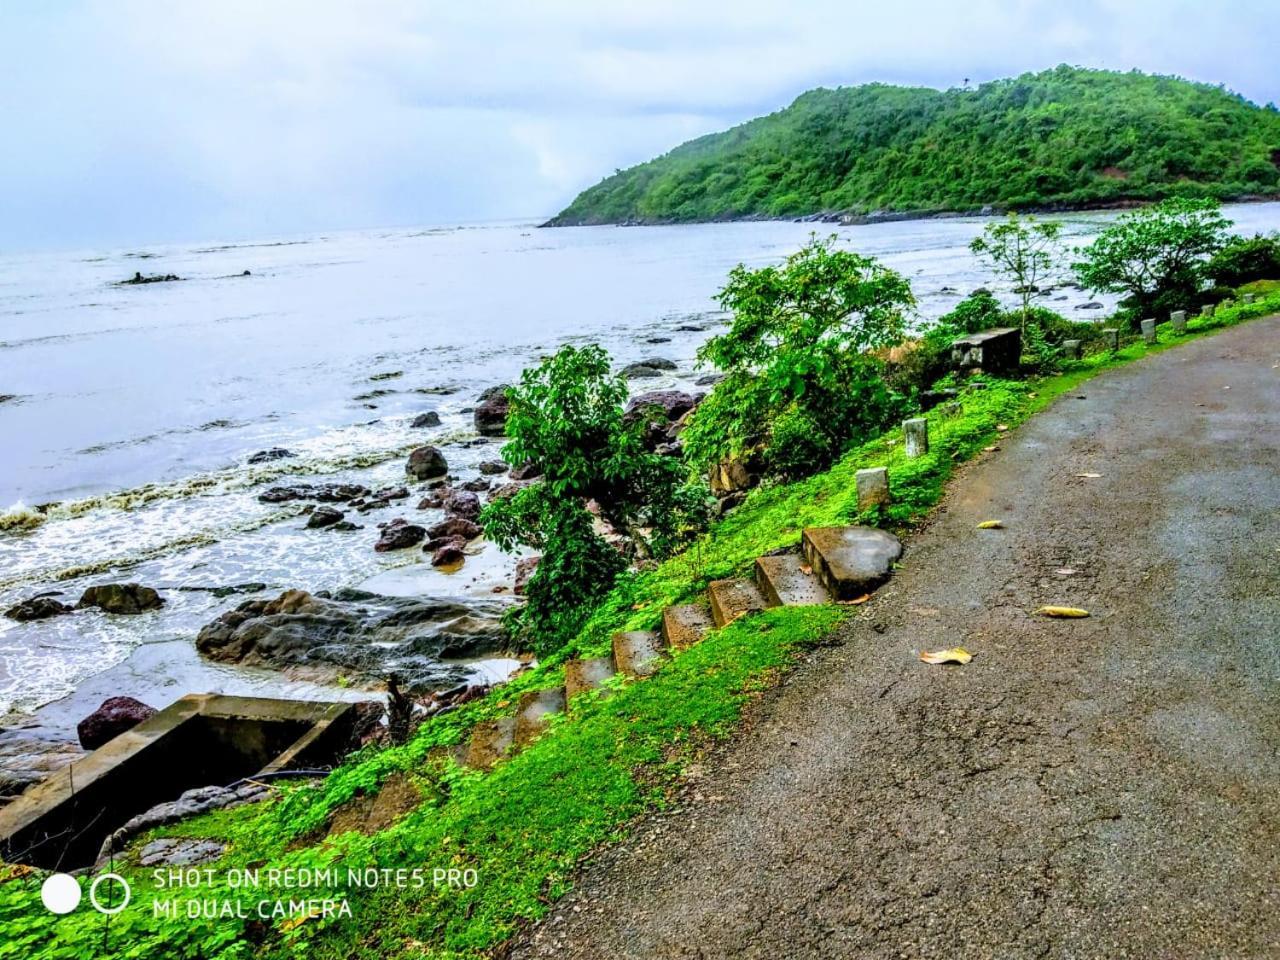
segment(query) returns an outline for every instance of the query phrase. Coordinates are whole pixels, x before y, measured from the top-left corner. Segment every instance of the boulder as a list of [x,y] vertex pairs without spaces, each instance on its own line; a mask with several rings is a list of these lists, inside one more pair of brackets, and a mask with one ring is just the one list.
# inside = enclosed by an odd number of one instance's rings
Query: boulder
[[539,554],[520,558],[516,564],[514,589],[515,595],[524,595],[529,581],[536,571],[541,559]]
[[481,509],[481,503],[476,493],[468,491],[458,491],[450,495],[444,502],[444,510],[448,516],[459,517],[473,521],[479,516]]
[[258,500],[264,503],[280,503],[301,500],[310,500],[323,503],[349,502],[370,493],[369,489],[359,484],[343,483],[330,483],[328,484],[296,484],[272,487],[259,495]]
[[384,597],[353,590],[338,591],[326,598],[298,590],[290,590],[271,600],[249,600],[224,613],[201,630],[196,639],[197,650],[208,659],[251,666],[306,668],[322,674],[359,673],[382,676],[394,671],[407,691],[416,692],[448,688],[467,680],[469,669],[441,662],[444,657],[474,657],[505,648],[508,642],[500,619],[507,606],[497,599],[473,600]]
[[460,484],[458,489],[475,493],[480,493],[489,491],[493,485],[486,477],[478,477]]
[[442,548],[448,546],[456,546],[460,548],[465,547],[467,541],[459,536],[443,536],[430,539],[423,546],[424,553],[433,553]]
[[411,453],[405,469],[407,474],[418,480],[428,480],[445,477],[448,472],[448,464],[442,452],[437,447],[428,445],[415,449]]
[[475,428],[482,436],[504,436],[506,432],[506,422],[510,405],[507,393],[511,385],[502,384],[488,389],[481,395],[473,412]]
[[297,456],[286,448],[275,447],[253,453],[246,462],[251,465],[255,465],[274,461]]
[[426,535],[426,530],[421,526],[413,524],[402,518],[398,518],[380,526],[382,532],[374,548],[376,552],[387,552],[412,547],[422,542]]
[[119,696],[106,699],[94,712],[78,722],[77,733],[80,744],[86,750],[94,750],[159,712],[154,708],[129,696]]
[[164,602],[155,589],[132,582],[97,585],[85,590],[78,603],[78,607],[97,607],[108,613],[130,615],[136,615],[162,606]]
[[433,552],[431,559],[431,563],[433,567],[454,566],[464,563],[465,557],[464,549],[455,542],[443,545]]
[[541,476],[543,472],[541,466],[530,462],[511,468],[508,479],[517,482],[521,482],[535,479]]
[[500,486],[492,491],[490,497],[490,501],[510,498],[530,484],[523,482],[510,482]]
[[443,508],[444,502],[451,493],[450,488],[443,488],[430,492],[418,501],[417,510],[439,509]]
[[466,541],[474,539],[482,535],[483,531],[477,524],[470,520],[462,517],[450,517],[428,529],[427,533],[431,538],[450,537],[458,537]]
[[410,426],[416,429],[436,427],[441,425],[441,419],[438,413],[434,411],[429,411],[418,415],[412,420]]
[[641,415],[660,416],[669,423],[677,420],[696,405],[696,397],[681,390],[662,390],[648,392],[634,396],[628,402],[625,409],[626,416],[637,420]]
[[5,611],[4,615],[9,618],[21,622],[33,621],[72,612],[73,608],[49,596],[38,596],[21,601]]
[[505,473],[510,469],[508,464],[504,461],[500,460],[487,460],[480,463],[478,467],[479,471],[482,475],[499,475]]
[[341,522],[344,518],[344,513],[332,507],[320,506],[315,509],[309,517],[306,525],[307,529],[318,529],[332,526]]
[[36,727],[0,730],[0,798],[12,797],[20,794],[27,788],[84,756],[82,749],[73,741],[58,738],[46,729]]

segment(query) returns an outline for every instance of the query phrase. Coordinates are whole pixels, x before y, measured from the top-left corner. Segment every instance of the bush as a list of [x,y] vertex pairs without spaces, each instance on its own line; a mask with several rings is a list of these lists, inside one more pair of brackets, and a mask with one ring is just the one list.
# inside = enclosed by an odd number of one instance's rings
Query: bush
[[1274,234],[1270,236],[1256,235],[1251,238],[1238,238],[1231,241],[1210,259],[1206,271],[1217,285],[1230,288],[1235,288],[1257,280],[1270,279],[1280,279],[1280,235]]
[[958,304],[948,313],[939,319],[938,326],[954,332],[956,336],[975,333],[1004,325],[1005,321],[1005,311],[997,298],[989,291],[984,288],[979,288]]

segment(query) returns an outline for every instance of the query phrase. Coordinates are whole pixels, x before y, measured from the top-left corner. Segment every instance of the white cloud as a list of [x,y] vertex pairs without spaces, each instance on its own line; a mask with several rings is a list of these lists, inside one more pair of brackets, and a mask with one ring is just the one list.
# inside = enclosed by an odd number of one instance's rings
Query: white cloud
[[1052,66],[1059,62],[1175,73],[1226,84],[1261,102],[1280,97],[1271,57],[1280,33],[1268,2],[1207,4],[1194,0],[1083,0],[1071,6],[1038,0],[880,3],[653,0],[610,4],[580,0],[454,4],[405,0],[223,0],[219,3],[89,0],[78,5],[6,5],[0,9],[0,54],[7,66],[0,107],[8,148],[0,154],[0,244],[11,246],[290,231],[550,213],[602,176],[696,136],[780,107],[809,87],[876,80],[944,86]]

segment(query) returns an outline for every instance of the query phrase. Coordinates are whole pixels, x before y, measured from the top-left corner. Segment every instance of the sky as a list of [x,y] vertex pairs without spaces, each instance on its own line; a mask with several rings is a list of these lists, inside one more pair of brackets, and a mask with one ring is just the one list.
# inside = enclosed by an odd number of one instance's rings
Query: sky
[[526,0],[519,2],[400,0],[14,0],[0,4],[0,248],[11,250],[124,245],[132,243],[278,236],[340,229],[550,216],[600,178],[690,139],[783,107],[808,88],[876,81],[945,87],[1052,67],[1058,63],[1168,73],[1224,85],[1258,102],[1280,101],[1280,23],[1272,0],[933,0],[866,3],[859,0],[642,0]]

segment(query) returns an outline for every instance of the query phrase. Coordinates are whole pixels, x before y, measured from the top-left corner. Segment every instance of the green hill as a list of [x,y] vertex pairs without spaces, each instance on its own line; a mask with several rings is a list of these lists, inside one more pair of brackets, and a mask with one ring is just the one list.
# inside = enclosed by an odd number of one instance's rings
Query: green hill
[[725,131],[695,139],[658,158],[617,173],[579,195],[550,225],[632,222],[683,222],[758,217],[777,218],[824,214],[973,211],[989,205],[999,208],[1075,208],[1161,198],[1172,194],[1231,198],[1280,192],[1280,115],[1274,105],[1258,106],[1222,88],[1168,77],[1064,67],[986,83],[974,89],[939,90],[875,84],[808,91],[785,109]]

